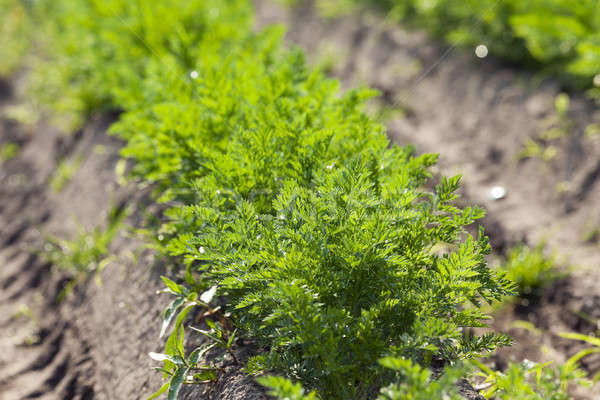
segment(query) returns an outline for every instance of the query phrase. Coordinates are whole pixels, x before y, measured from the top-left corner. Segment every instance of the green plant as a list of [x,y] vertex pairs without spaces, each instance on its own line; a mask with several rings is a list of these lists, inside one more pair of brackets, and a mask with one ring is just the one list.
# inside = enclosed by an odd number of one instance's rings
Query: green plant
[[212,309],[210,304],[216,292],[216,288],[211,288],[200,295],[196,292],[174,282],[166,277],[162,277],[166,287],[161,293],[167,293],[175,296],[175,298],[164,311],[163,320],[160,336],[162,337],[167,331],[171,322],[175,318],[174,327],[167,340],[164,353],[148,353],[153,360],[163,362],[163,366],[155,369],[164,374],[168,381],[156,392],[146,400],[150,400],[168,391],[168,399],[176,399],[182,384],[205,384],[216,381],[222,369],[214,364],[207,364],[202,362],[202,357],[212,349],[216,347],[221,347],[232,357],[235,363],[239,363],[234,354],[232,348],[236,335],[235,331],[229,334],[222,325],[207,318],[205,320],[210,330],[201,330],[191,327],[195,331],[199,332],[208,338],[208,342],[194,349],[186,359],[184,351],[184,320],[193,308],[199,306],[209,310],[208,314],[212,315],[221,308]]
[[545,244],[543,242],[534,247],[530,247],[525,245],[518,245],[509,251],[506,261],[497,268],[504,272],[507,278],[516,283],[519,296],[525,296],[538,293],[540,289],[550,284],[555,280],[565,275],[565,272],[559,271],[556,266],[556,260],[554,255],[547,255],[545,249]]
[[551,362],[540,364],[527,360],[518,364],[511,362],[505,372],[495,371],[477,360],[470,361],[480,370],[477,374],[485,378],[484,385],[487,389],[484,395],[487,399],[502,400],[522,399],[527,400],[568,400],[572,398],[567,394],[568,384],[573,383],[588,386],[589,382],[585,379],[585,373],[579,369],[577,363],[571,360],[555,368],[549,367]]
[[230,333],[226,330],[220,322],[214,322],[210,319],[206,319],[206,323],[211,330],[202,330],[192,327],[193,330],[200,333],[205,336],[217,346],[225,350],[227,354],[231,356],[235,364],[240,364],[239,360],[238,360],[233,351],[233,344],[236,337],[237,329]]
[[108,216],[106,230],[97,227],[89,231],[80,226],[78,235],[73,239],[66,239],[48,235],[46,245],[42,254],[55,268],[71,273],[71,277],[59,296],[60,299],[69,294],[75,286],[84,282],[94,273],[97,284],[101,285],[100,275],[105,267],[111,262],[112,258],[109,254],[109,247],[113,239],[119,231],[127,214],[127,208],[112,207]]
[[545,119],[542,124],[543,133],[542,131],[536,139],[528,138],[524,147],[518,154],[518,159],[531,158],[540,158],[544,161],[548,162],[555,158],[558,152],[557,147],[551,144],[554,141],[572,134],[574,123],[568,115],[570,101],[570,97],[566,93],[561,93],[555,97],[555,114]]
[[4,143],[0,148],[0,164],[1,164],[17,156],[19,151],[19,147],[18,144],[11,142],[7,142],[9,143]]
[[[212,78],[198,83],[203,90],[191,91],[183,84],[172,89],[160,84],[160,94],[172,96],[180,107],[171,107],[171,102],[127,114],[113,129],[129,140],[123,154],[136,157],[135,175],[154,180],[165,189],[161,198],[189,204],[169,210],[170,221],[161,228],[166,250],[175,256],[182,255],[202,273],[200,280],[228,298],[228,311],[241,331],[258,340],[270,352],[251,361],[251,370],[283,370],[330,398],[361,398],[386,381],[376,360],[388,354],[406,354],[417,359],[439,353],[448,358],[470,357],[508,342],[505,337],[491,335],[465,340],[460,335],[461,326],[480,325],[485,317],[476,310],[460,311],[457,306],[464,302],[492,301],[510,292],[508,283],[487,269],[483,256],[488,250],[487,241],[471,239],[459,244],[464,225],[483,215],[476,207],[460,210],[452,205],[459,178],[445,179],[433,194],[417,191],[429,175],[425,169],[435,161],[432,156],[414,157],[412,149],[389,148],[380,128],[357,109],[368,92],[351,92],[342,98],[336,97],[336,87],[316,73],[309,75],[298,52],[280,55],[273,43],[280,37],[277,31],[268,31],[229,48],[228,54],[239,62],[224,64],[208,52],[196,74]],[[458,252],[447,256],[432,255],[428,250],[438,242],[456,243]],[[210,105],[203,113],[188,113],[199,104]],[[239,98],[250,100],[231,104]]]
[[561,93],[555,97],[554,108],[555,106],[555,115],[551,116],[545,123],[551,127],[539,136],[544,140],[549,141],[567,136],[571,134],[573,127],[573,121],[569,118],[568,113],[570,105],[570,97],[565,93]]
[[215,367],[201,364],[200,361],[203,356],[214,347],[214,343],[208,343],[193,350],[188,357],[185,356],[183,344],[184,340],[184,336],[183,327],[180,325],[175,336],[176,340],[167,342],[167,351],[176,354],[172,355],[161,353],[156,353],[152,352],[148,354],[153,360],[163,362],[164,366],[156,369],[163,372],[168,381],[156,392],[146,399],[149,400],[156,398],[166,392],[168,400],[176,400],[183,384],[207,384],[216,380],[219,369]]
[[259,383],[269,389],[269,394],[279,399],[298,400],[315,400],[319,399],[313,391],[306,395],[304,390],[300,384],[291,382],[290,380],[277,376],[265,376],[257,379]]
[[71,160],[66,159],[61,161],[58,165],[54,173],[50,179],[49,184],[50,189],[55,192],[59,192],[63,190],[80,168],[82,162],[82,158],[83,157],[79,156]]
[[[434,379],[431,372],[407,359],[388,357],[379,361],[382,366],[389,370],[395,382],[381,389],[376,400],[425,400],[436,399],[461,400],[464,398],[459,395],[457,383],[465,373],[465,369],[454,366],[446,369],[441,375]],[[270,389],[269,394],[280,399],[301,400],[315,400],[319,398],[314,392],[307,394],[299,383],[293,383],[287,379],[275,376],[267,376],[257,379],[261,384]]]
[[381,389],[377,400],[424,400],[435,399],[462,400],[463,398],[459,393],[457,385],[458,381],[465,375],[466,369],[458,365],[447,367],[439,376],[434,377],[431,371],[409,360],[400,358],[388,357],[380,360],[381,365],[390,370],[395,372],[395,382]]
[[[124,0],[92,1],[39,0],[34,2],[25,2],[18,0],[2,0],[10,10],[25,8],[22,4],[28,4],[27,12],[3,12],[0,16],[8,29],[13,25],[23,25],[22,32],[3,36],[7,41],[7,46],[1,46],[3,50],[33,42],[28,74],[28,91],[37,104],[51,111],[53,122],[66,130],[77,129],[91,114],[103,110],[124,107],[122,95],[134,100],[138,86],[149,67],[148,60],[170,59],[163,66],[171,62],[191,71],[193,61],[199,59],[196,42],[207,33],[214,39],[238,36],[235,31],[235,21],[242,29],[249,21],[249,6],[239,1],[235,5],[195,0],[183,3],[179,0],[164,0],[157,2],[132,2]],[[210,31],[214,20],[229,19],[231,23],[227,32]],[[27,24],[20,23],[22,18]]]
[[554,146],[550,146],[546,147],[542,145],[535,140],[528,137],[523,149],[517,155],[518,159],[535,158],[541,158],[542,160],[547,162],[552,160],[556,155],[557,151]]
[[[459,326],[480,326],[483,315],[474,309],[460,311],[457,305],[469,301],[490,300],[509,291],[499,285],[485,265],[483,257],[489,249],[486,242],[469,238],[450,256],[434,256],[427,250],[437,242],[453,243],[462,226],[481,213],[476,209],[459,211],[450,205],[458,179],[448,180],[438,187],[430,203],[414,203],[420,196],[407,198],[395,190],[387,193],[386,186],[374,186],[365,170],[366,163],[357,162],[349,167],[328,173],[314,190],[301,189],[292,184],[285,187],[274,204],[276,215],[260,214],[249,204],[240,204],[237,210],[226,213],[205,209],[195,215],[202,229],[184,242],[178,239],[182,246],[203,246],[205,253],[196,252],[195,257],[208,263],[202,278],[219,286],[219,291],[228,295],[232,315],[237,325],[269,347],[271,351],[254,362],[265,370],[287,370],[328,398],[364,398],[383,376],[376,360],[388,354],[406,355],[417,359],[438,353],[447,359],[471,357],[506,342],[505,338],[492,335],[470,339],[461,337]],[[389,187],[402,188],[398,180],[390,180]]]
[[29,47],[29,33],[32,28],[32,22],[28,14],[27,2],[19,0],[0,0],[0,76],[6,77],[14,73],[16,69],[20,66],[22,59]]
[[[593,347],[582,350],[577,353],[568,360],[568,363],[575,364],[581,359],[591,354],[600,353],[600,340],[597,336],[581,334],[577,333],[564,332],[557,334],[561,337],[585,342],[593,346]],[[600,380],[600,370],[593,376],[592,381],[595,383]]]

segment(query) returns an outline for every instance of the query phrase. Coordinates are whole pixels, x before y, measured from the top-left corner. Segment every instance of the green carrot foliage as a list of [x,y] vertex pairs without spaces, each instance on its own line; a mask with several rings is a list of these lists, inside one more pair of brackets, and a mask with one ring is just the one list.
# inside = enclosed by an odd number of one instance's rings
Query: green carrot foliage
[[[423,374],[433,356],[452,361],[476,357],[510,342],[503,334],[463,335],[465,327],[484,327],[487,316],[478,306],[501,299],[513,292],[512,283],[487,266],[485,256],[491,251],[483,232],[473,237],[465,229],[483,216],[481,208],[456,206],[460,177],[442,178],[435,186],[429,168],[436,162],[436,155],[416,155],[414,148],[391,145],[383,128],[363,112],[364,103],[376,93],[365,88],[341,94],[337,82],[307,68],[301,51],[282,46],[283,29],[275,26],[255,32],[247,0],[158,1],[154,2],[60,0],[40,1],[38,5],[50,16],[42,43],[51,42],[48,63],[31,77],[59,112],[78,118],[105,108],[123,111],[110,132],[124,140],[123,156],[134,161],[132,178],[154,185],[156,198],[170,206],[155,233],[160,251],[180,263],[190,289],[165,278],[168,289],[176,297],[163,316],[163,334],[173,319],[176,325],[164,352],[156,356],[171,384],[160,389],[174,399],[183,383],[190,383],[189,373],[200,366],[199,349],[186,358],[183,349],[185,318],[193,306],[206,306],[201,295],[208,287],[226,302],[223,308],[240,335],[254,339],[264,352],[250,360],[246,370],[255,373],[276,371],[297,381],[323,399],[370,399],[383,388],[408,394],[425,380],[396,380],[396,367],[409,376]],[[216,328],[203,332],[233,356],[236,335]],[[378,361],[385,357],[407,360],[394,367]]]

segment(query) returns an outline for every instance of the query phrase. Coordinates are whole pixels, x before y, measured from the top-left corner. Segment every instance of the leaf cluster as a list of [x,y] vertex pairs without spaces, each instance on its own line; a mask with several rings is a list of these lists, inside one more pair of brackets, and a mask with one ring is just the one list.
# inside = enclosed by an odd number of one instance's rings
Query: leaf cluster
[[543,288],[549,285],[557,279],[565,275],[565,272],[557,271],[555,256],[546,254],[545,249],[545,245],[543,242],[534,247],[530,247],[523,245],[519,245],[510,250],[505,261],[498,269],[505,272],[507,278],[516,283],[518,294],[521,296],[536,295]]
[[11,142],[7,142],[0,145],[0,165],[5,162],[17,156],[19,152],[20,149],[18,144],[16,143]]
[[477,374],[485,378],[484,384],[486,388],[484,395],[487,399],[502,400],[516,399],[535,400],[567,400],[571,399],[567,391],[569,384],[574,383],[586,386],[590,384],[585,377],[585,373],[578,366],[575,359],[573,358],[565,363],[560,365],[555,368],[551,366],[552,362],[541,364],[526,360],[520,363],[511,362],[505,372],[493,370],[479,361],[472,361],[479,370]]
[[0,0],[0,76],[5,78],[16,72],[23,61],[28,50],[31,44],[31,39],[33,28],[33,22],[29,14],[28,2],[20,0]]
[[[465,374],[466,369],[458,366],[448,367],[437,379],[433,379],[432,372],[407,359],[391,357],[387,357],[380,360],[380,364],[388,370],[394,376],[393,382],[379,391],[377,400],[425,400],[436,399],[459,400],[464,398],[458,393],[457,382]],[[275,376],[260,377],[259,382],[270,390],[270,394],[280,399],[301,400],[314,400],[318,398],[314,392],[307,394],[301,386],[281,377]]]
[[80,284],[94,274],[99,285],[101,281],[99,276],[112,258],[109,253],[109,248],[114,238],[119,232],[127,215],[127,208],[112,207],[108,215],[105,229],[98,227],[88,230],[81,226],[78,227],[78,234],[72,239],[50,236],[46,237],[47,243],[41,255],[56,268],[70,273],[72,277],[64,288],[59,297],[63,297],[69,293],[75,285]]
[[[28,62],[28,85],[30,94],[42,106],[52,111],[55,123],[68,129],[78,128],[91,114],[100,110],[122,109],[127,101],[135,97],[151,60],[161,60],[163,68],[170,62],[188,69],[194,61],[201,58],[199,42],[212,40],[218,43],[224,39],[238,37],[236,26],[244,31],[250,28],[249,5],[242,1],[223,2],[195,0],[183,2],[179,0],[164,0],[157,2],[117,0],[68,1],[64,0],[38,0],[34,2],[15,0],[3,0],[0,4],[0,20],[8,33],[2,51],[17,47],[31,48],[32,57]],[[228,25],[214,23],[223,19],[230,21]],[[17,62],[11,62],[4,69]]]
[[[581,350],[571,357],[566,363],[573,365],[577,363],[582,359],[592,354],[600,353],[600,339],[595,335],[588,335],[571,332],[564,332],[557,335],[567,339],[571,339],[581,341],[586,343],[592,346],[585,349]],[[591,380],[595,383],[600,380],[600,371],[596,371]]]
[[[364,162],[357,161],[337,170],[328,170],[313,189],[301,188],[294,182],[284,186],[274,203],[274,214],[260,214],[251,203],[243,200],[234,211],[194,207],[200,227],[193,236],[184,235],[170,244],[178,254],[186,248],[201,262],[202,278],[218,286],[220,293],[228,297],[236,323],[270,350],[256,362],[265,370],[284,370],[330,398],[365,398],[379,382],[383,372],[376,361],[384,355],[400,354],[422,359],[434,353],[449,359],[472,357],[507,341],[502,337],[466,339],[460,334],[463,326],[483,326],[484,315],[475,308],[461,310],[461,304],[495,300],[508,291],[509,283],[496,277],[486,266],[484,256],[489,249],[486,241],[468,237],[462,242],[457,241],[463,225],[471,222],[481,212],[468,208],[460,211],[449,204],[458,179],[445,180],[434,193],[422,195],[410,192],[394,175],[381,177],[380,183],[390,179],[389,184],[373,184]],[[458,251],[438,256],[429,250],[438,242],[457,243]]]

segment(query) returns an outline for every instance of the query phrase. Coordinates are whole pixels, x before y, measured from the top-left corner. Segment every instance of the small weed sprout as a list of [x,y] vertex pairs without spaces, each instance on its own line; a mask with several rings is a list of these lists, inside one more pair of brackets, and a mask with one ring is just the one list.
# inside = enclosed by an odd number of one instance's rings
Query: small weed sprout
[[568,114],[570,103],[570,97],[565,93],[561,93],[555,97],[554,107],[555,111],[555,114],[546,119],[543,123],[546,130],[539,136],[543,141],[547,142],[565,137],[571,135],[573,128],[574,122],[569,118]]
[[200,365],[199,361],[215,344],[212,343],[199,347],[192,351],[188,357],[185,356],[183,345],[184,335],[182,326],[175,336],[175,341],[171,343],[167,342],[167,347],[172,346],[174,355],[150,352],[149,355],[152,360],[163,362],[164,366],[155,368],[156,370],[162,372],[168,380],[159,390],[145,400],[150,400],[156,398],[166,392],[168,400],[176,400],[183,384],[205,384],[213,382],[217,379],[218,368],[208,366]]
[[545,251],[545,244],[543,242],[532,248],[522,244],[516,246],[508,252],[506,261],[496,268],[505,273],[507,278],[516,284],[519,296],[525,297],[531,295],[535,295],[544,287],[550,284],[557,279],[563,277],[566,273],[558,270],[556,266],[556,258],[553,254],[547,255]]
[[62,160],[58,165],[52,177],[50,178],[49,185],[52,191],[57,192],[57,193],[63,190],[65,187],[71,180],[80,168],[82,162],[82,158],[83,157],[79,156],[72,160]]
[[5,143],[0,146],[0,164],[1,164],[17,156],[19,152],[19,145],[15,143],[11,142],[7,142],[9,143]]
[[587,243],[592,244],[598,244],[600,241],[600,225],[596,223],[594,224],[587,224],[587,228],[582,237],[582,240]]
[[518,154],[518,159],[533,158],[539,158],[546,162],[553,160],[558,155],[558,149],[552,142],[570,135],[573,131],[574,123],[568,115],[570,102],[570,98],[566,93],[561,93],[555,97],[554,108],[556,113],[549,117],[542,122],[542,128],[543,132],[539,134],[539,137],[534,139],[528,138],[523,149]]
[[63,298],[70,293],[75,286],[84,282],[95,273],[96,284],[101,285],[101,274],[104,268],[115,258],[109,255],[109,247],[113,239],[122,227],[123,222],[127,215],[127,209],[112,207],[108,216],[106,229],[95,228],[88,231],[79,225],[77,236],[73,239],[66,239],[48,235],[46,246],[42,254],[56,269],[69,272],[72,276],[58,297]]

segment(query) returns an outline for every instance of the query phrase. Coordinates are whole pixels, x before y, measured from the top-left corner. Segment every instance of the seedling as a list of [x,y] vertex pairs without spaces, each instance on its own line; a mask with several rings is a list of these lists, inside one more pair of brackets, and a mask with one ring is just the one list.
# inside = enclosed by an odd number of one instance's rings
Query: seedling
[[33,313],[30,307],[26,304],[20,304],[18,308],[13,315],[14,320],[15,319],[19,319],[34,320]]
[[506,261],[497,268],[506,273],[506,277],[517,285],[518,294],[522,297],[538,293],[539,290],[547,286],[557,279],[564,276],[566,273],[558,270],[556,266],[556,258],[554,254],[547,255],[545,247],[545,243],[543,242],[532,248],[522,244],[515,247],[509,251]]
[[63,298],[70,293],[75,286],[84,282],[94,273],[96,282],[101,287],[101,274],[104,269],[115,257],[109,255],[109,247],[113,239],[118,233],[127,214],[127,209],[112,207],[109,213],[105,230],[97,227],[92,230],[86,230],[82,226],[78,226],[78,235],[73,239],[66,239],[53,236],[47,236],[47,242],[42,254],[56,269],[69,272],[72,276],[58,297]]
[[210,329],[211,330],[202,330],[192,327],[191,329],[200,333],[205,336],[213,342],[216,346],[220,347],[224,350],[230,355],[234,362],[234,363],[239,365],[240,363],[232,349],[233,344],[236,337],[237,330],[230,333],[225,330],[222,324],[218,322],[216,323],[209,319],[206,319],[206,322]]
[[[592,347],[582,350],[577,353],[569,359],[567,363],[575,365],[582,359],[592,354],[600,353],[600,338],[595,336],[568,332],[558,333],[558,336],[568,339],[582,341],[588,344],[592,345]],[[600,380],[600,371],[598,371],[592,376],[592,381],[595,383]]]
[[575,123],[569,118],[568,113],[570,99],[567,94],[561,93],[555,97],[555,114],[546,119],[543,123],[543,127],[544,131],[535,139],[528,139],[523,150],[518,155],[518,159],[529,158],[541,158],[543,161],[548,162],[554,159],[558,153],[558,148],[550,143],[558,139],[571,135]]
[[584,234],[582,238],[583,241],[587,243],[594,244],[598,244],[600,241],[600,226],[597,224],[587,224],[587,229]]
[[58,165],[53,175],[50,179],[49,183],[49,187],[55,192],[59,192],[63,190],[80,168],[82,161],[82,156],[78,156],[71,160],[66,159],[61,161]]
[[8,142],[10,143],[5,143],[0,146],[0,164],[1,164],[17,156],[19,151],[19,147],[17,143]]
[[548,162],[555,158],[558,152],[555,146],[546,146],[537,142],[536,140],[529,138],[526,143],[523,150],[518,153],[518,159],[533,158],[539,158],[546,162]]
[[550,127],[539,136],[543,141],[547,142],[565,137],[571,135],[574,123],[568,116],[568,112],[570,103],[570,99],[568,95],[564,93],[558,94],[555,99],[555,115],[551,116],[543,124]]

